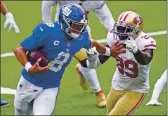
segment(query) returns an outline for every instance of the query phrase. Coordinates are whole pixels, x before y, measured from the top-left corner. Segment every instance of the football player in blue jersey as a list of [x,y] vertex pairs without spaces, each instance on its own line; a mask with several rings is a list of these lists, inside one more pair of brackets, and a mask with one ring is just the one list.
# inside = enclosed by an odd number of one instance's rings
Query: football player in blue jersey
[[[90,40],[86,29],[87,23],[87,18],[85,10],[79,5],[75,4],[67,4],[62,7],[60,11],[59,18],[59,22],[38,24],[33,31],[32,35],[23,40],[19,45],[15,48],[14,53],[19,62],[24,66],[21,73],[21,77],[17,87],[17,92],[14,99],[15,113],[17,115],[32,115],[30,114],[39,115],[51,115],[53,111],[55,106],[56,98],[57,97],[61,79],[65,69],[70,62],[74,54],[82,48],[89,49],[92,45],[97,47],[97,51],[108,56],[111,56],[110,49],[102,46],[94,41],[92,43]],[[28,51],[39,49],[47,56],[50,63],[45,67],[40,67],[39,64],[42,59],[38,59],[36,63],[33,65],[29,62],[27,58],[26,53]]]

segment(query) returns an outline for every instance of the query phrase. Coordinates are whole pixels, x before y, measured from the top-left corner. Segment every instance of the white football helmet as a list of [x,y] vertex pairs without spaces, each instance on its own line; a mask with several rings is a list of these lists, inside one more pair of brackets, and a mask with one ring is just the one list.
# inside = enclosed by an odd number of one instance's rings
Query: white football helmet
[[118,19],[115,24],[112,31],[113,31],[113,32],[116,38],[117,37],[120,41],[124,41],[130,38],[131,37],[133,37],[135,39],[137,36],[139,32],[143,30],[143,21],[140,15],[132,11],[126,11],[122,13],[121,13],[118,18]]

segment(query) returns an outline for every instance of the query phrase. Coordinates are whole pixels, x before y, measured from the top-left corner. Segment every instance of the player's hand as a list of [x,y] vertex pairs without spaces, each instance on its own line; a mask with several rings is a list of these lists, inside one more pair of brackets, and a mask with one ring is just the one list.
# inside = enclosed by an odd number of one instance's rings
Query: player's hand
[[128,39],[123,43],[126,44],[126,47],[130,52],[135,53],[138,51],[138,48],[134,39],[131,37],[128,41]]
[[86,50],[87,57],[89,62],[93,62],[97,61],[99,54],[96,49],[96,47],[92,47],[94,48],[88,48],[90,49]]
[[41,58],[39,58],[36,62],[28,71],[30,73],[37,73],[44,72],[48,70],[50,66],[49,64],[45,67],[40,67],[39,62],[40,64]]
[[16,33],[20,33],[19,27],[17,26],[13,16],[12,13],[9,12],[5,15],[6,19],[6,20],[4,24],[4,28],[6,28],[8,25],[9,23],[9,27],[8,31],[9,31],[13,28],[14,28]]
[[123,44],[118,41],[111,47],[111,55],[114,59],[115,58],[121,53],[125,53],[126,51]]
[[86,51],[88,63],[87,64],[88,68],[93,69],[97,68],[98,67],[99,57],[98,58],[99,54],[96,49],[96,47],[92,47],[94,48],[91,48],[87,50]]

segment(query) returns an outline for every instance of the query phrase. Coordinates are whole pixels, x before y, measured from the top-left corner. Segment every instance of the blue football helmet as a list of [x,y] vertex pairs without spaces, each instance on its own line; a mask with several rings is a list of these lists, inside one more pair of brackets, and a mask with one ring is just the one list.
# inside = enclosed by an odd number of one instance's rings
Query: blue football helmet
[[67,4],[63,6],[60,10],[59,19],[59,23],[61,24],[62,28],[66,34],[67,33],[70,36],[75,39],[79,39],[77,38],[81,35],[80,34],[86,31],[86,27],[88,23],[87,18],[87,13],[85,11],[80,5],[76,4]]

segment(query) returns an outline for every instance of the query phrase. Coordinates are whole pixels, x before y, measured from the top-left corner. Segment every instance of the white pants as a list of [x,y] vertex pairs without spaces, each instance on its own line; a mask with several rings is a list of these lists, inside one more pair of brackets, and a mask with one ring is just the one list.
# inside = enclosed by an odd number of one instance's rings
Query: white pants
[[158,100],[161,93],[163,89],[166,85],[168,82],[167,74],[167,70],[165,70],[163,74],[161,76],[157,81],[154,87],[154,88],[151,99],[157,99]]
[[31,83],[23,78],[24,77],[21,77],[17,87],[16,93],[14,101],[15,111],[15,115],[51,115],[54,109],[56,101],[56,99],[58,92],[59,89],[57,88],[52,88],[44,89],[41,87],[36,86]]

